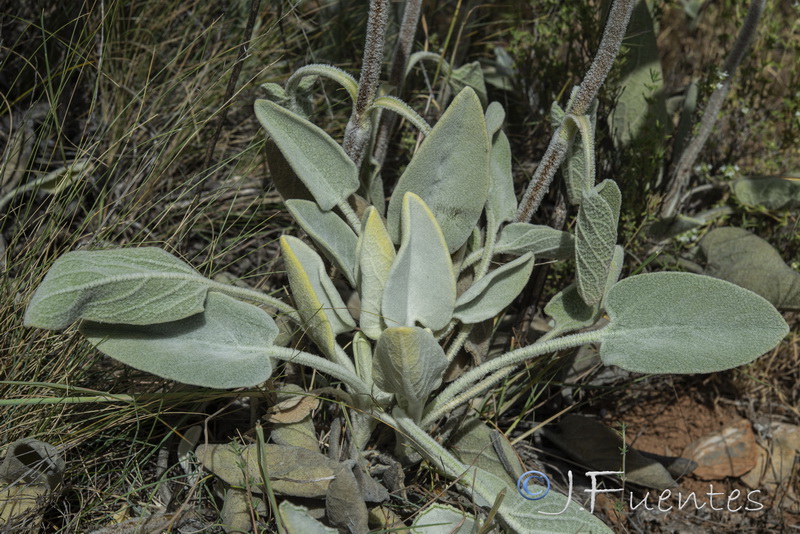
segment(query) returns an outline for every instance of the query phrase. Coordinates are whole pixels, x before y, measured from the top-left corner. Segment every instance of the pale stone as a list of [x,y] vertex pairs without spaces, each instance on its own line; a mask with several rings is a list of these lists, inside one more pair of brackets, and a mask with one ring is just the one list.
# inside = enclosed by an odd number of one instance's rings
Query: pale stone
[[789,486],[797,453],[800,448],[800,427],[782,423],[772,423],[771,428],[771,437],[768,442],[768,449],[758,444],[757,460],[756,467],[741,478],[742,482],[752,489],[757,489],[777,497],[782,495],[787,500],[783,506],[786,510],[796,513],[800,510],[800,504],[793,488]]
[[704,436],[688,445],[683,452],[682,457],[693,460],[699,465],[693,474],[703,480],[717,480],[729,477],[738,477],[750,471],[756,466],[757,458],[757,444],[749,421],[742,420],[719,431]]

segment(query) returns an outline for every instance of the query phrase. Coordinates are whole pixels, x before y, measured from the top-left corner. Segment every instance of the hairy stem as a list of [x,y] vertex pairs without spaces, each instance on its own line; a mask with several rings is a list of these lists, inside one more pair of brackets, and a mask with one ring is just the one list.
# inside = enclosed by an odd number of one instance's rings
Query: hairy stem
[[364,154],[369,135],[369,125],[366,112],[376,95],[381,68],[389,8],[389,0],[371,0],[370,5],[364,54],[355,107],[346,128],[343,144],[343,148],[350,158],[360,167]]
[[663,202],[660,214],[662,218],[671,218],[676,214],[679,208],[682,192],[688,181],[693,167],[701,151],[708,139],[716,122],[719,113],[731,87],[733,76],[741,63],[755,35],[759,19],[764,9],[766,0],[753,0],[750,6],[744,22],[731,51],[725,63],[721,74],[724,78],[708,100],[698,132],[681,155],[679,160],[673,171],[670,188]]
[[515,367],[509,366],[496,372],[444,403],[427,413],[421,423],[424,428],[431,425],[437,420],[461,405],[477,397],[490,389],[513,372]]
[[269,357],[313,368],[334,378],[346,384],[353,395],[370,395],[371,391],[368,385],[358,377],[355,373],[336,363],[319,356],[287,347],[271,346],[265,349]]
[[360,235],[361,231],[361,223],[357,215],[350,205],[345,201],[338,204],[337,206],[345,217],[348,223],[354,231],[356,235]]
[[[618,53],[627,27],[634,4],[634,0],[614,0],[597,53],[592,63],[569,106],[566,111],[567,115],[583,115],[587,113],[591,104],[605,80]],[[539,207],[567,153],[568,149],[574,138],[574,132],[566,137],[560,126],[554,134],[542,160],[537,169],[521,201],[515,218],[515,222],[528,222]]]
[[[397,43],[395,49],[389,76],[389,83],[399,95],[405,78],[405,70],[412,48],[420,16],[422,0],[407,0],[401,24]],[[393,114],[383,114],[378,130],[373,158],[377,162],[378,166],[382,166],[388,149],[389,139],[398,118]]]
[[444,389],[427,409],[423,421],[423,427],[431,424],[437,419],[460,404],[473,398],[461,394],[468,390],[476,382],[481,380],[489,374],[504,368],[518,365],[531,358],[558,351],[595,342],[602,340],[603,334],[602,329],[588,332],[575,334],[541,343],[536,343],[510,352],[482,364],[464,374]]
[[205,280],[206,284],[212,289],[233,297],[252,302],[256,302],[274,308],[287,315],[296,322],[301,322],[301,319],[296,309],[280,300],[270,296],[260,291],[217,282],[210,280]]
[[458,479],[466,473],[467,467],[420,427],[400,408],[396,406],[391,416],[382,412],[380,416],[384,423],[397,429],[416,446],[416,450],[420,453],[438,470],[450,478]]

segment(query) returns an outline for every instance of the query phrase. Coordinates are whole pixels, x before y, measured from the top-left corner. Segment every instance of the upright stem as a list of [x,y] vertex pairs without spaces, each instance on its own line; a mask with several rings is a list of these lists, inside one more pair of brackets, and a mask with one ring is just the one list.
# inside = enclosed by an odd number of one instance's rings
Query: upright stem
[[[406,68],[413,44],[420,17],[422,0],[407,0],[400,28],[398,40],[395,49],[389,76],[389,83],[395,90],[398,97],[404,81]],[[383,114],[380,123],[373,156],[379,165],[383,164],[388,148],[389,139],[397,119],[396,114]]]
[[376,96],[383,57],[389,0],[371,0],[368,19],[366,40],[358,91],[355,107],[346,128],[343,144],[343,148],[350,158],[360,167],[369,136],[369,123],[365,113]]
[[[605,80],[618,53],[628,24],[635,0],[614,0],[608,18],[598,51],[575,96],[566,111],[566,115],[583,115],[587,113],[591,104]],[[528,222],[539,207],[552,182],[557,171],[566,157],[567,151],[574,138],[574,130],[568,136],[561,125],[555,132],[543,158],[536,171],[521,201],[515,218],[515,222]]]
[[731,87],[732,79],[755,35],[759,19],[765,6],[765,0],[754,0],[751,4],[742,27],[731,51],[724,65],[722,74],[724,78],[708,100],[700,125],[699,131],[681,155],[678,163],[674,169],[670,188],[663,202],[660,215],[664,218],[672,218],[678,210],[682,193],[688,181],[692,169],[716,122],[719,113]]

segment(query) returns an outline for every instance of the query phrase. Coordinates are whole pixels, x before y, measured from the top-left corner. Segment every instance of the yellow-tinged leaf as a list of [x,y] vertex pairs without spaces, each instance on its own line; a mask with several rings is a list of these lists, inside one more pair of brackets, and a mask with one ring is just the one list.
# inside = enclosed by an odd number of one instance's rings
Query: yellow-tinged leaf
[[385,285],[388,279],[391,267],[396,257],[395,249],[387,230],[375,208],[371,206],[365,214],[362,223],[362,230],[357,249],[358,260],[357,281],[361,301],[360,326],[365,335],[373,339],[377,339],[386,327],[381,314],[381,305]]
[[344,303],[326,273],[321,258],[309,247],[298,239],[290,236],[282,236],[280,242],[291,290],[300,315],[307,325],[312,339],[329,358],[334,358],[335,350],[335,335],[353,329],[355,325]]

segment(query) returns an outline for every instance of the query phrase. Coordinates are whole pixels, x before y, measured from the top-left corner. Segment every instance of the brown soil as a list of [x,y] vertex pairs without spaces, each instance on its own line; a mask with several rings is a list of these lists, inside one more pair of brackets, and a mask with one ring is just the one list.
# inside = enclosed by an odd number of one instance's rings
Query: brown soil
[[[624,492],[625,502],[608,499],[599,502],[617,532],[781,532],[800,526],[800,515],[790,513],[782,495],[776,495],[766,490],[750,496],[764,508],[749,511],[760,507],[747,499],[751,490],[737,478],[722,478],[718,480],[701,480],[691,474],[678,479],[679,485],[664,502],[663,509],[672,508],[665,512],[658,509],[661,492],[653,490],[646,493],[640,491]],[[615,406],[614,410],[604,414],[604,422],[617,429],[622,421],[626,426],[626,442],[638,450],[666,456],[681,456],[685,447],[697,439],[744,419],[732,403],[719,402],[719,394],[694,390],[668,393],[662,389],[637,402]],[[695,493],[698,505],[691,502],[682,509],[678,508],[677,493],[686,503],[691,492]],[[646,494],[651,511],[641,505],[633,510],[631,505],[641,504]],[[711,510],[709,491],[725,495],[712,497],[715,510]],[[727,503],[725,497],[739,494],[737,499]],[[717,401],[706,401],[712,397]]]

